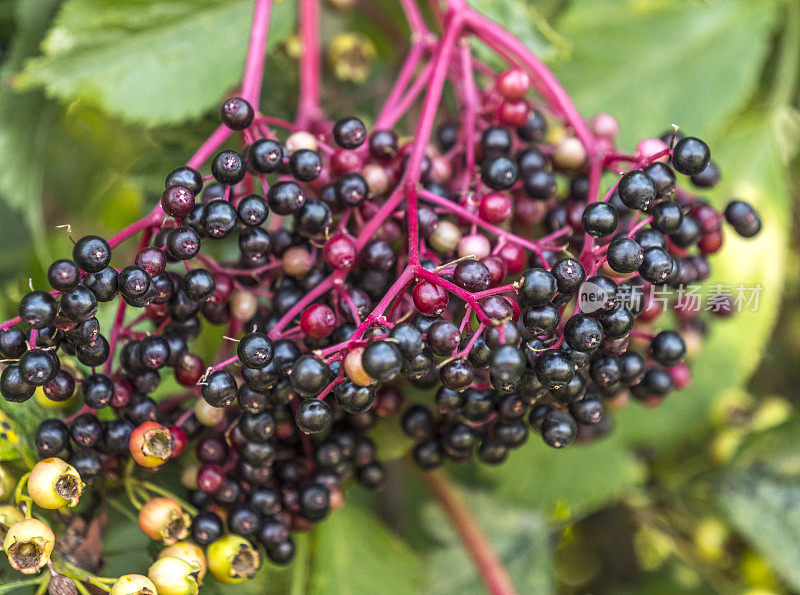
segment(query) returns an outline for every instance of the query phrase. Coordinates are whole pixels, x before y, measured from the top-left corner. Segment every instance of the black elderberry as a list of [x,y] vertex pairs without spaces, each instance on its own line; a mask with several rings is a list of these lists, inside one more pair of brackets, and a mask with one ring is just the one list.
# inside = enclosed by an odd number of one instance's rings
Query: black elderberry
[[239,219],[243,225],[256,227],[264,223],[267,219],[269,212],[269,207],[267,201],[259,195],[252,194],[244,197],[239,201],[237,209]]
[[674,201],[663,201],[655,205],[650,212],[653,218],[651,225],[655,229],[664,234],[669,234],[678,231],[684,218],[683,209]]
[[207,235],[212,238],[223,238],[230,234],[236,225],[238,217],[237,211],[230,202],[222,199],[214,199],[205,205],[201,220],[201,224]]
[[40,423],[36,431],[34,440],[40,459],[44,459],[54,457],[59,457],[68,453],[70,445],[70,434],[67,426],[61,419],[47,419]]
[[579,424],[593,425],[599,423],[603,416],[603,406],[601,401],[598,397],[588,394],[584,397],[576,400],[570,403],[568,407],[571,415]]
[[92,484],[103,475],[103,468],[102,459],[99,452],[92,448],[77,448],[68,461],[75,469],[86,484]]
[[0,375],[0,393],[6,401],[13,402],[23,402],[32,397],[36,389],[36,385],[28,382],[22,375],[17,364],[10,364],[5,367]]
[[96,297],[92,291],[85,287],[79,286],[68,290],[63,293],[60,300],[60,313],[75,322],[83,322],[93,317],[97,313],[98,303]]
[[455,146],[458,141],[459,129],[459,124],[452,122],[447,122],[442,124],[437,128],[436,135],[437,143],[442,152],[447,152]]
[[562,258],[555,263],[550,272],[555,277],[559,293],[570,295],[577,292],[584,281],[585,281],[586,275],[584,268],[577,260],[570,258]]
[[255,116],[254,109],[248,101],[239,97],[231,97],[222,104],[220,110],[221,119],[226,126],[233,130],[242,130],[248,128],[252,123]]
[[642,263],[639,268],[639,272],[644,279],[652,283],[661,283],[665,282],[673,271],[674,263],[673,259],[670,254],[663,249],[655,247],[653,247],[645,251]]
[[542,384],[551,388],[556,388],[568,384],[573,378],[575,371],[575,367],[569,356],[561,351],[554,349],[547,349],[539,354],[536,360],[535,367],[535,372],[538,379]]
[[301,401],[295,414],[295,418],[298,428],[303,432],[307,434],[314,434],[324,431],[330,424],[332,415],[328,404],[324,401],[319,400],[315,398],[309,398]]
[[99,409],[108,406],[111,402],[114,396],[114,385],[110,378],[103,374],[94,374],[85,378],[81,385],[85,404],[94,409]]
[[182,289],[189,298],[194,301],[201,302],[208,300],[212,297],[216,288],[216,284],[213,275],[207,270],[198,268],[187,272],[183,278],[182,285]]
[[495,154],[506,155],[510,153],[513,145],[513,139],[508,129],[500,126],[490,126],[481,134],[480,145],[483,155],[488,156]]
[[654,162],[644,169],[645,174],[654,182],[657,197],[662,198],[667,196],[672,193],[675,188],[676,180],[675,174],[669,166],[662,162]]
[[381,160],[387,160],[391,159],[397,155],[398,145],[398,138],[396,133],[392,130],[374,130],[369,138],[369,148],[370,154],[373,158]]
[[681,139],[675,144],[672,154],[672,166],[680,173],[691,176],[699,174],[706,168],[710,160],[710,150],[707,144],[703,141],[694,137],[686,137]]
[[221,537],[224,531],[223,521],[214,512],[206,511],[202,511],[194,517],[191,529],[192,537],[199,545],[207,545]]
[[302,235],[311,236],[321,236],[330,228],[333,219],[331,210],[329,206],[323,202],[318,200],[307,200],[296,215],[294,222],[296,231]]
[[680,334],[675,331],[669,330],[665,330],[660,332],[652,339],[649,350],[651,357],[660,364],[669,367],[679,364],[686,357],[686,346]]
[[57,311],[57,307],[55,299],[47,292],[43,291],[31,291],[22,298],[19,304],[18,311],[21,321],[32,329],[43,329],[51,325],[55,319]]
[[53,378],[61,367],[57,356],[53,352],[46,350],[37,348],[31,349],[22,354],[18,363],[19,374],[24,381],[37,386],[41,386]]
[[357,206],[369,197],[369,188],[367,182],[361,174],[351,172],[340,175],[335,182],[335,188],[338,200],[341,204],[352,207]]
[[334,393],[337,403],[347,412],[352,414],[359,413],[369,410],[372,405],[375,401],[375,389],[371,386],[361,386],[357,385],[351,381],[347,380],[337,385]]
[[734,200],[729,203],[725,210],[725,219],[735,230],[741,236],[745,238],[749,238],[758,234],[761,229],[761,220],[753,207],[749,204],[740,200]]
[[88,447],[99,445],[102,439],[103,433],[102,425],[95,415],[88,413],[78,415],[70,424],[69,427],[72,440],[79,446]]
[[708,164],[701,172],[691,176],[691,180],[694,185],[701,188],[713,188],[718,184],[721,178],[721,174],[717,164],[710,160]]
[[196,170],[187,166],[182,166],[174,170],[166,177],[165,184],[165,189],[174,186],[181,186],[186,188],[196,196],[200,193],[203,187],[203,182],[202,175]]
[[444,461],[444,453],[438,442],[434,440],[428,440],[415,445],[412,455],[415,462],[421,469],[429,470],[441,466]]
[[525,125],[517,129],[517,133],[521,140],[528,142],[538,142],[544,139],[547,129],[547,123],[542,113],[535,109],[530,112],[528,120]]
[[371,377],[380,382],[387,382],[393,379],[400,373],[403,364],[401,351],[394,343],[383,340],[370,342],[366,347],[362,355],[362,364],[367,374]]
[[439,368],[440,379],[444,387],[458,391],[463,391],[471,385],[474,379],[474,371],[471,362],[465,358],[456,358],[447,362]]
[[594,237],[599,238],[605,237],[612,234],[616,230],[618,223],[618,214],[616,209],[611,205],[606,202],[596,202],[588,204],[582,213],[582,224],[586,233]]
[[619,273],[628,274],[636,271],[642,263],[644,256],[644,249],[635,240],[625,237],[614,239],[608,246],[606,255],[609,267]]
[[145,296],[150,288],[151,283],[149,275],[141,268],[135,265],[129,265],[121,270],[118,277],[118,284],[119,290],[123,297],[127,299],[135,299]]
[[517,383],[525,370],[526,362],[524,354],[516,348],[510,345],[505,345],[493,350],[490,363],[490,378],[493,386],[499,390],[508,390],[514,387]]
[[215,155],[211,163],[211,169],[213,177],[220,183],[232,186],[241,182],[246,173],[245,159],[240,154],[235,151],[229,150],[223,150]]
[[320,360],[310,355],[303,355],[294,362],[290,375],[290,380],[293,388],[301,395],[307,397],[318,396],[330,381],[331,372],[329,367]]
[[481,168],[481,179],[488,187],[494,190],[505,190],[511,188],[516,181],[518,176],[518,171],[516,163],[509,158],[503,155],[486,158]]
[[640,170],[632,170],[624,175],[621,179],[617,188],[617,192],[622,202],[630,209],[646,210],[656,197],[657,193],[655,183],[647,174]]
[[551,304],[546,304],[541,306],[526,308],[523,313],[522,319],[525,326],[533,335],[540,336],[545,336],[553,332],[558,326],[560,319],[560,310]]
[[48,269],[47,274],[48,281],[53,289],[61,291],[65,291],[76,286],[80,279],[80,271],[77,265],[72,260],[64,259],[60,259],[52,263]]
[[309,182],[318,178],[322,171],[323,166],[321,157],[317,152],[307,149],[301,149],[294,152],[291,156],[289,161],[289,165],[292,176],[299,181]]
[[91,235],[80,238],[73,247],[73,259],[80,268],[88,273],[98,272],[108,266],[111,256],[111,249],[107,241],[97,236]]
[[204,382],[201,386],[201,393],[206,402],[215,407],[223,407],[232,403],[236,397],[238,389],[235,378],[228,372],[224,370],[216,370],[207,375]]
[[555,448],[562,448],[573,442],[577,433],[577,425],[574,418],[567,412],[559,410],[550,410],[544,417],[541,422],[541,431],[544,442],[548,445]]
[[333,136],[336,144],[345,149],[355,149],[362,145],[367,139],[367,132],[366,127],[360,119],[351,116],[340,119],[334,124],[333,131]]
[[105,267],[99,271],[88,274],[83,281],[86,287],[92,291],[99,302],[107,302],[113,300],[118,292],[118,272],[113,267]]
[[259,173],[266,174],[277,172],[281,169],[285,156],[285,149],[279,142],[269,139],[259,139],[249,146],[246,152],[247,158],[247,165]]
[[523,182],[527,195],[532,199],[545,201],[550,198],[555,194],[556,186],[556,181],[553,173],[543,169],[530,172],[524,175]]
[[327,487],[317,482],[313,482],[301,488],[299,492],[299,498],[300,514],[307,520],[314,522],[321,520],[327,515],[330,505],[330,492]]
[[267,200],[271,209],[277,214],[283,216],[292,215],[298,212],[305,202],[305,195],[299,185],[291,181],[279,181],[271,186],[267,195]]
[[0,355],[4,359],[18,359],[27,349],[25,333],[19,327],[12,327],[8,329],[0,331]]
[[272,340],[265,333],[257,332],[252,332],[244,336],[237,345],[237,354],[242,365],[248,368],[258,369],[268,365],[272,360],[275,353],[275,349]]

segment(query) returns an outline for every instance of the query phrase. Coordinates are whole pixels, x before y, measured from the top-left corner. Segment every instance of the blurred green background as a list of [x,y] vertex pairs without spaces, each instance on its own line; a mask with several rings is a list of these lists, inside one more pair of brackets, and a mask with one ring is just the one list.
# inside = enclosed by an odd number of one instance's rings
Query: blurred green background
[[[707,198],[719,207],[733,196],[754,202],[761,211],[765,229],[755,242],[730,237],[714,264],[712,283],[763,285],[759,309],[713,325],[702,354],[692,362],[695,384],[652,410],[635,403],[615,415],[615,433],[597,444],[552,451],[533,438],[501,468],[450,469],[522,593],[563,592],[800,592],[800,413],[793,407],[800,399],[800,314],[795,223],[798,181],[800,42],[800,1],[770,0],[473,0],[474,5],[508,27],[549,63],[586,117],[605,110],[619,119],[623,149],[678,124],[683,131],[708,139],[724,180]],[[165,174],[186,159],[215,125],[216,106],[241,78],[252,7],[250,0],[0,0],[0,309],[9,317],[29,282],[43,288],[46,264],[70,251],[68,235],[55,226],[70,224],[75,235],[112,233],[145,213],[159,196]],[[442,515],[404,461],[391,464],[387,489],[375,496],[350,487],[348,505],[298,541],[298,560],[287,572],[265,568],[258,580],[236,591],[340,593],[481,593],[478,577]],[[408,37],[401,11],[393,0],[356,0],[354,9],[339,12],[326,4],[323,26],[324,43],[361,40],[326,73],[326,105],[334,116],[354,112],[364,117],[389,87]],[[291,117],[296,85],[295,0],[277,1],[261,110],[271,115]],[[106,545],[108,573],[143,570],[151,553],[135,526],[112,523]],[[379,427],[377,439],[384,457],[403,452],[396,429]],[[366,78],[359,84],[340,78],[353,72]]]

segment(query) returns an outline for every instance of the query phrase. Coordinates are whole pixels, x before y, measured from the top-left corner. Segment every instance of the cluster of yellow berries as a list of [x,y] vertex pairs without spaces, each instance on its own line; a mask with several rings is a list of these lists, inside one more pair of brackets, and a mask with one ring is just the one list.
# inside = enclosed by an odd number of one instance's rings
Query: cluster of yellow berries
[[[219,581],[225,583],[238,583],[252,577],[260,567],[261,561],[259,554],[246,539],[235,535],[225,535],[207,546],[207,552],[195,544],[185,540],[189,535],[191,519],[178,501],[167,497],[155,497],[144,503],[139,512],[138,524],[143,533],[167,546],[148,570],[147,576],[139,574],[125,574],[110,585],[111,595],[192,595],[197,593],[208,570]],[[56,542],[54,533],[46,523],[32,516],[31,505],[50,510],[76,506],[85,486],[75,468],[59,458],[48,458],[37,463],[28,475],[21,480],[16,493],[17,505],[0,505],[0,541],[12,567],[25,574],[37,574],[49,563]],[[27,497],[21,490],[27,480]]]

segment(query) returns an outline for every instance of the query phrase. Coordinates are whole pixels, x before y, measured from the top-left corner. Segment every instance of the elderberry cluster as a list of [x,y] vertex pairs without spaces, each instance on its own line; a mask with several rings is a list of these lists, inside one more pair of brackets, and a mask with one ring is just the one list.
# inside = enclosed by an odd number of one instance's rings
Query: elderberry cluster
[[[498,465],[534,431],[552,448],[599,437],[611,429],[608,410],[629,396],[653,404],[689,382],[687,336],[700,337],[706,323],[674,300],[679,330],[652,330],[660,311],[648,298],[652,286],[676,287],[705,280],[711,272],[707,256],[721,249],[723,218],[743,237],[755,236],[762,225],[751,205],[733,200],[723,214],[677,184],[679,173],[700,190],[716,185],[720,174],[704,141],[674,133],[645,143],[622,172],[612,147],[617,124],[607,116],[592,122],[592,133],[606,145],[605,167],[622,175],[607,200],[595,201],[585,148],[568,129],[551,141],[553,115],[523,99],[531,86],[526,74],[512,69],[480,93],[487,110],[473,144],[463,125],[444,120],[422,158],[418,179],[408,177],[416,146],[388,128],[369,131],[360,118],[346,117],[318,133],[295,131],[281,141],[242,98],[231,98],[222,105],[221,119],[230,129],[247,131],[244,151],[222,150],[212,158],[208,179],[189,165],[168,174],[159,207],[143,221],[141,245],[131,265],[112,266],[112,250],[122,239],[86,236],[75,242],[71,259],[56,260],[47,271],[52,291],[30,291],[19,303],[19,320],[0,327],[0,354],[7,361],[0,378],[0,393],[8,401],[66,402],[78,391],[83,406],[75,417],[43,420],[35,435],[39,455],[66,459],[88,484],[119,475],[129,457],[143,467],[159,467],[187,450],[182,478],[198,511],[190,530],[195,542],[208,546],[230,532],[262,545],[273,563],[287,564],[295,553],[290,531],[305,530],[343,502],[341,484],[353,476],[366,487],[378,487],[385,474],[369,434],[378,417],[400,416],[403,431],[414,440],[413,459],[425,469],[474,457]],[[218,360],[209,367],[191,348],[204,323],[227,326]],[[101,329],[96,314],[102,302],[116,302],[119,311],[112,328]],[[420,244],[408,249],[412,217]],[[172,375],[182,390],[165,389],[165,376]]]

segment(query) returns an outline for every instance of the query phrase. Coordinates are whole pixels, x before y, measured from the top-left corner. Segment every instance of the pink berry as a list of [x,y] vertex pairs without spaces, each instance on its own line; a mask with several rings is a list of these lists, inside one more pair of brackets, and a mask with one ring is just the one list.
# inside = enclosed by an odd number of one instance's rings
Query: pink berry
[[479,213],[482,219],[494,224],[500,223],[509,219],[512,213],[512,203],[510,197],[506,194],[499,192],[494,192],[484,196],[481,200],[479,207]]
[[518,69],[510,69],[498,77],[497,82],[497,88],[501,95],[507,100],[518,100],[522,99],[531,87],[531,80],[529,76],[525,71]]
[[334,312],[329,306],[322,304],[313,304],[303,311],[300,321],[300,326],[303,333],[314,339],[320,339],[329,336],[333,331],[335,326],[336,320]]
[[339,270],[345,270],[350,268],[355,261],[356,255],[356,249],[355,242],[352,237],[344,234],[337,234],[330,238],[326,242],[323,250],[323,254],[326,261],[332,268]]
[[443,288],[433,283],[426,281],[422,281],[413,288],[413,299],[416,309],[425,316],[432,316],[440,314],[447,307],[448,301],[448,294]]
[[479,259],[481,259],[489,255],[491,251],[491,244],[488,238],[481,234],[477,233],[464,236],[460,241],[458,247],[458,253],[459,257],[471,255]]

